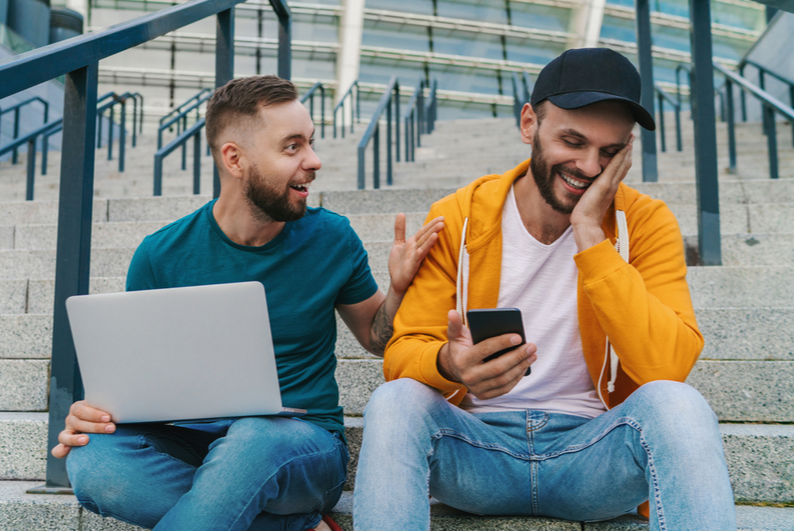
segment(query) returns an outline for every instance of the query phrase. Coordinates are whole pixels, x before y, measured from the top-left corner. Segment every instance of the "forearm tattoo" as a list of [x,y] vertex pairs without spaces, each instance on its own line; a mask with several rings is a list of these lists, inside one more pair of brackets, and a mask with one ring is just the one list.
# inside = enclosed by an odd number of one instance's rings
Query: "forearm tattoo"
[[393,320],[386,308],[387,304],[382,304],[375,316],[371,327],[370,336],[370,346],[372,351],[378,355],[383,356],[386,345],[393,335]]

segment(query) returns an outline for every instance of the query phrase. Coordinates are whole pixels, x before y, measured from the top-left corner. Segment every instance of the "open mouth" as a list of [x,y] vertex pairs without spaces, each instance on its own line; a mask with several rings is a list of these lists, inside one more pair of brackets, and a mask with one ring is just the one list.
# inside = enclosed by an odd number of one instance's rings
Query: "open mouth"
[[574,178],[562,172],[559,172],[558,175],[570,186],[576,190],[585,190],[591,185],[593,181],[585,181]]
[[290,188],[297,191],[300,193],[308,193],[310,183],[298,183],[294,184],[290,184]]

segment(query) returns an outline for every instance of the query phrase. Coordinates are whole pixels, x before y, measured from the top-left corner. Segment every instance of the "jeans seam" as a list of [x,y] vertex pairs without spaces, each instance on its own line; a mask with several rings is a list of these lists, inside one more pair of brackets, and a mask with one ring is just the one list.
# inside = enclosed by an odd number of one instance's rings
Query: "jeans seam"
[[584,444],[574,446],[570,446],[560,451],[547,454],[537,455],[534,454],[530,459],[541,461],[561,456],[566,454],[579,452],[592,446],[611,433],[615,429],[624,425],[628,426],[642,434],[642,428],[634,419],[622,417],[608,427],[596,437]]
[[651,450],[643,435],[643,431],[640,429],[640,443],[646,452],[647,456],[649,471],[652,478],[653,489],[654,493],[655,511],[657,515],[660,531],[667,531],[667,526],[665,521],[657,473],[654,464]]
[[527,461],[531,459],[530,455],[517,454],[500,445],[484,443],[479,441],[476,441],[458,432],[450,430],[443,429],[432,436],[432,441],[440,440],[444,436],[458,439],[474,447],[502,452],[515,458]]

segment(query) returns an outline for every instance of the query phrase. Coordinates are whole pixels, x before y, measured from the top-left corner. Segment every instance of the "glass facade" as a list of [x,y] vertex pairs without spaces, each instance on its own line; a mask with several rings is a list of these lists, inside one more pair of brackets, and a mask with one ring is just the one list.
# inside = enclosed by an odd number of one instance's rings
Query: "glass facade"
[[[589,1],[557,0],[364,0],[357,65],[362,88],[362,111],[365,115],[376,105],[385,84],[396,75],[407,93],[422,78],[438,78],[441,102],[439,109],[440,118],[503,116],[511,113],[512,75],[527,70],[532,79],[539,69],[566,49],[583,45]],[[340,23],[348,7],[344,0],[314,0],[310,3],[289,2],[293,13],[293,77],[303,91],[317,79],[335,86],[344,54]],[[276,71],[276,20],[267,1],[242,3],[236,10],[237,55],[235,73],[239,76]],[[674,83],[677,64],[689,61],[690,46],[688,0],[651,0],[655,81],[666,85]],[[765,6],[745,0],[712,0],[714,56],[729,66],[740,60],[765,28]],[[172,80],[183,80],[201,70],[212,76],[214,31],[211,24],[186,31],[175,47],[161,45],[156,53],[173,55],[172,60],[143,61],[141,53],[132,60],[121,55],[102,62],[106,72],[139,69],[143,81],[147,65],[169,63]],[[615,47],[636,63],[634,0],[608,0],[592,44]],[[91,0],[90,27],[98,28],[172,4],[161,0]],[[168,108],[177,103],[175,94],[182,93],[182,82],[172,81],[169,94],[161,88],[153,100],[158,107]],[[204,81],[190,85],[202,86]]]

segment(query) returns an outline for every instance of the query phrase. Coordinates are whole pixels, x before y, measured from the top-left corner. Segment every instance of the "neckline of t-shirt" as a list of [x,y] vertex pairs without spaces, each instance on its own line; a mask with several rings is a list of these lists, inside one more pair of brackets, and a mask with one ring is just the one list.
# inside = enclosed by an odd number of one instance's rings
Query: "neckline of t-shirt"
[[209,222],[215,233],[223,242],[232,247],[239,250],[256,253],[268,252],[280,244],[291,230],[294,222],[286,222],[284,227],[280,233],[272,240],[261,246],[248,246],[239,244],[231,240],[222,230],[215,219],[213,213],[213,207],[217,199],[215,199],[208,204],[206,214]]
[[518,209],[514,189],[515,184],[510,187],[508,196],[506,199],[506,205],[509,209],[514,222],[521,232],[532,244],[545,251],[550,252],[554,250],[560,243],[566,239],[573,230],[571,224],[559,238],[550,244],[545,244],[536,239],[525,227]]

